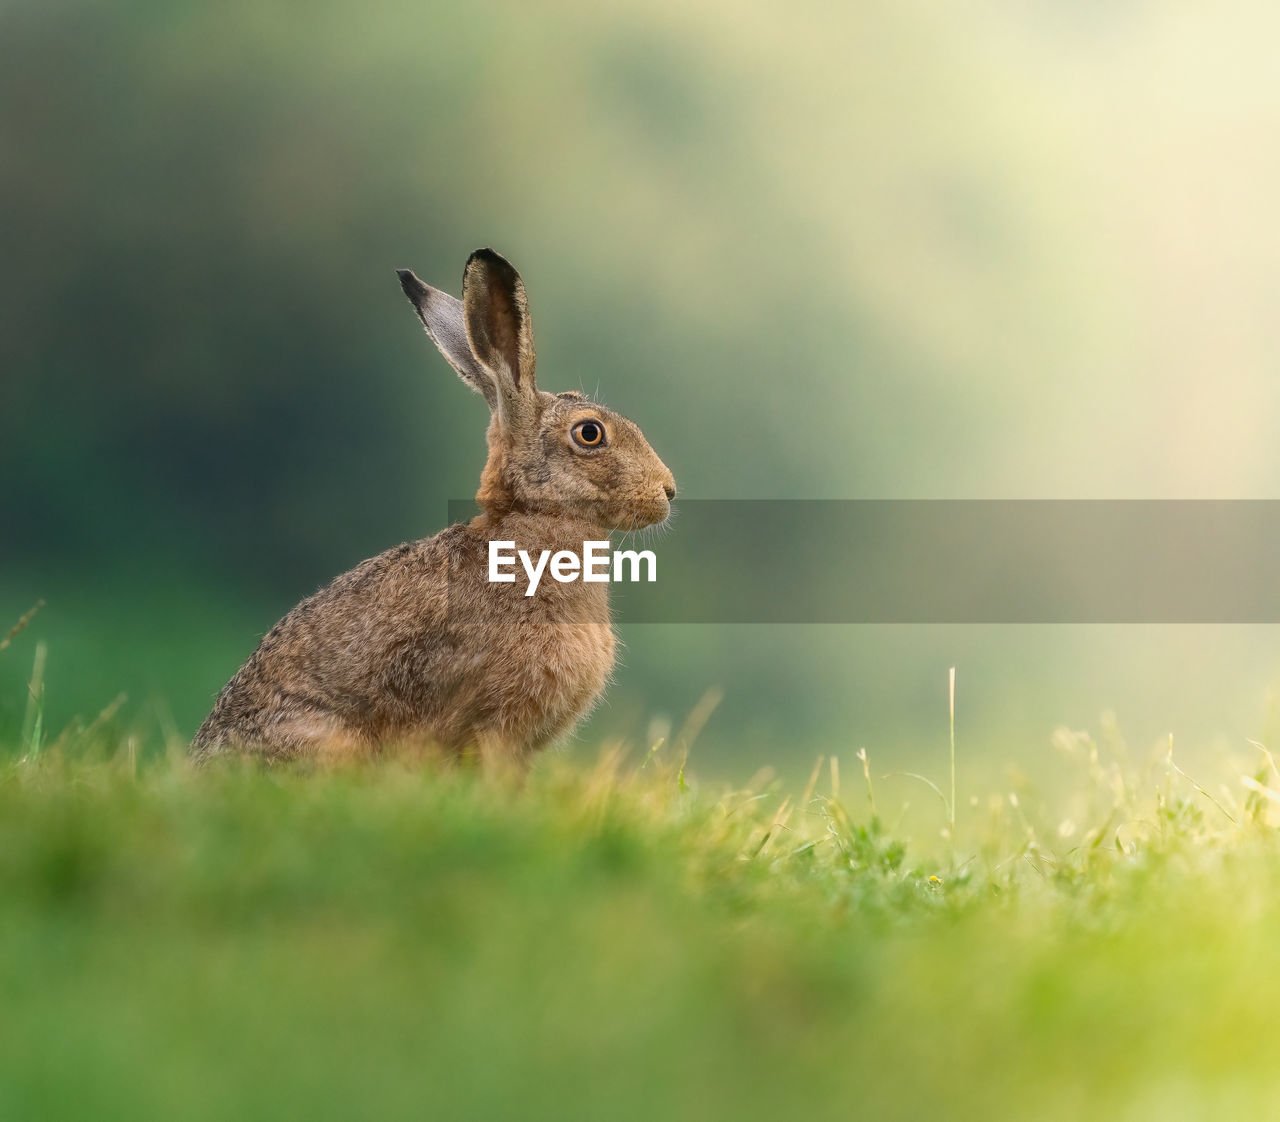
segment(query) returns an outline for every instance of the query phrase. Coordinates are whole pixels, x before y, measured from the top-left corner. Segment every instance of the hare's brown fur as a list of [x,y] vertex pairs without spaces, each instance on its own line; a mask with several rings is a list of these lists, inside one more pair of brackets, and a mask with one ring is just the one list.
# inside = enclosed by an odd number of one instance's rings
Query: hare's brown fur
[[[489,453],[477,496],[481,514],[425,540],[406,543],[369,559],[297,605],[269,633],[221,693],[191,746],[198,760],[232,751],[278,757],[351,758],[390,744],[437,747],[454,754],[475,750],[486,762],[517,763],[571,729],[601,694],[613,666],[615,647],[606,583],[541,581],[532,597],[520,564],[513,584],[487,581],[489,542],[510,541],[535,557],[545,550],[582,552],[583,542],[666,519],[675,481],[634,424],[576,393],[550,394],[536,390],[531,323],[522,284],[514,269],[493,251],[481,250],[467,262],[462,303],[402,272],[401,281],[430,335],[458,372],[490,404]],[[584,447],[571,435],[583,422],[598,424],[607,436],[597,448]]]

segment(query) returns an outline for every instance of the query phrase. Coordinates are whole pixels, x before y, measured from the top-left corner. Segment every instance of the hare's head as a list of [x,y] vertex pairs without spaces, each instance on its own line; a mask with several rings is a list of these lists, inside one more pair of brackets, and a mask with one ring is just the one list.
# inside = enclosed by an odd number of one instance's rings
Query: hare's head
[[674,478],[634,423],[575,392],[553,394],[537,390],[532,325],[524,287],[518,272],[496,252],[482,248],[471,255],[464,271],[462,301],[423,283],[410,270],[399,271],[402,287],[419,314],[429,336],[466,384],[483,395],[491,411],[488,439],[489,455],[476,500],[490,514],[524,511],[586,520],[604,529],[631,530],[666,520],[675,494]]

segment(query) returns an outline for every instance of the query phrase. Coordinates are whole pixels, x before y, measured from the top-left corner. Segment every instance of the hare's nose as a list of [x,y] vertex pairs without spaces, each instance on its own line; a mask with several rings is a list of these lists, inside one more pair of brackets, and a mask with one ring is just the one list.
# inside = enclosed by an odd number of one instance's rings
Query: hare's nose
[[672,483],[664,486],[665,493],[668,500],[673,500],[676,496],[676,487],[673,481]]

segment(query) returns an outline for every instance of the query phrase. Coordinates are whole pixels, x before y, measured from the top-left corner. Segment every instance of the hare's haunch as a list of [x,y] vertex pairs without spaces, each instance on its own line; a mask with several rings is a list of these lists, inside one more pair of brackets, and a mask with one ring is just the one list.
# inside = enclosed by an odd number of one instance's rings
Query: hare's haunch
[[569,731],[601,694],[613,666],[615,647],[606,583],[545,583],[530,597],[525,582],[495,583],[488,581],[489,542],[501,539],[535,555],[546,550],[580,552],[585,541],[665,521],[676,489],[672,475],[632,422],[576,393],[549,394],[536,389],[532,326],[522,278],[503,257],[486,248],[472,254],[465,267],[461,302],[403,270],[399,280],[431,338],[462,379],[489,404],[488,455],[476,497],[481,513],[469,523],[450,526],[433,537],[397,546],[360,564],[299,604],[274,626],[222,691],[191,746],[197,760],[235,751],[275,757],[345,758],[373,751],[382,744],[417,745],[459,754],[475,750],[485,762],[520,764],[535,750]]

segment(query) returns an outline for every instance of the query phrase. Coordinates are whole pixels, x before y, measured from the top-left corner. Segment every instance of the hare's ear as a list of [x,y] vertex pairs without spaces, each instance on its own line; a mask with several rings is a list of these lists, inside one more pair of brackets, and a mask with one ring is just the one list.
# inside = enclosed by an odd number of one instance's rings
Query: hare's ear
[[463,302],[467,334],[475,356],[494,377],[502,399],[510,401],[533,399],[536,395],[535,376],[535,357],[531,321],[525,290],[519,274],[511,264],[491,249],[480,249],[471,254],[464,271]]
[[463,303],[454,297],[424,283],[411,270],[396,270],[403,290],[414,306],[429,336],[463,381],[473,389],[483,394],[491,409],[496,408],[497,398],[493,377],[476,358],[468,338]]

